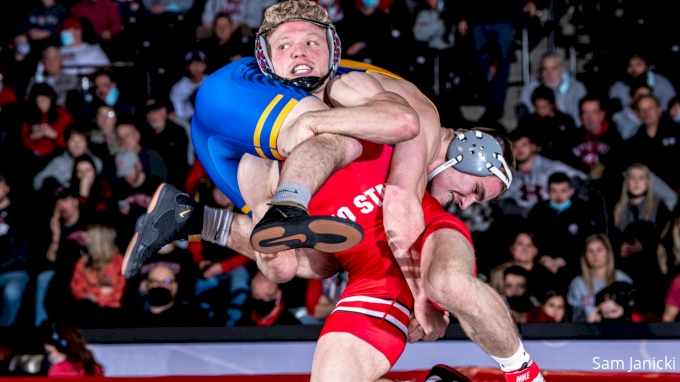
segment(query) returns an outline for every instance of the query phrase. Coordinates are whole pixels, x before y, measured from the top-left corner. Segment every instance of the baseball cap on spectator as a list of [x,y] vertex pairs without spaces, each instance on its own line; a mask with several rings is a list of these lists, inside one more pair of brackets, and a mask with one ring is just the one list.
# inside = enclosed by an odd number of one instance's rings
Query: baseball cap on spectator
[[69,187],[58,187],[55,191],[55,196],[56,200],[65,199],[71,197],[75,198],[79,198],[80,196],[78,192],[78,191],[73,188]]
[[121,178],[133,172],[136,164],[140,162],[139,156],[135,152],[129,151],[122,151],[117,154],[115,158],[116,168],[117,169],[116,173],[118,178]]
[[145,111],[146,113],[160,109],[164,107],[167,109],[169,104],[169,103],[157,98],[152,97],[148,99],[147,98],[146,104],[145,102],[146,107]]
[[193,49],[188,52],[185,56],[185,62],[187,65],[194,61],[197,61],[206,62],[207,58],[206,59],[206,54],[201,50],[197,49]]
[[76,18],[69,18],[60,25],[59,24],[58,30],[60,31],[72,29],[76,29],[83,30],[83,27],[81,22]]

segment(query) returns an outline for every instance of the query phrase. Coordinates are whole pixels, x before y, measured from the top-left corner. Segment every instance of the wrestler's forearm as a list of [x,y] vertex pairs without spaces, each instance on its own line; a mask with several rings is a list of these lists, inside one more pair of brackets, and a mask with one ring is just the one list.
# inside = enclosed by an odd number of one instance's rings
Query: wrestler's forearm
[[383,144],[393,144],[411,139],[418,135],[420,128],[418,115],[401,96],[390,92],[382,92],[364,105],[309,112],[302,115],[297,123],[309,128],[316,134],[329,133],[349,136],[358,139]]

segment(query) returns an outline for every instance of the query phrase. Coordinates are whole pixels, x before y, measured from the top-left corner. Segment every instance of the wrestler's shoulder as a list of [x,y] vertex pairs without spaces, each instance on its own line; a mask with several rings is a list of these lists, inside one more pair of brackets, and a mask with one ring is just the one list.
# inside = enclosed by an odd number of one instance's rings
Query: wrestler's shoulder
[[207,78],[201,86],[201,90],[220,90],[222,91],[237,88],[240,90],[248,89],[256,91],[271,90],[276,89],[277,92],[284,92],[302,98],[309,94],[303,90],[292,86],[286,85],[263,74],[260,70],[254,57],[245,57],[229,64],[216,71]]

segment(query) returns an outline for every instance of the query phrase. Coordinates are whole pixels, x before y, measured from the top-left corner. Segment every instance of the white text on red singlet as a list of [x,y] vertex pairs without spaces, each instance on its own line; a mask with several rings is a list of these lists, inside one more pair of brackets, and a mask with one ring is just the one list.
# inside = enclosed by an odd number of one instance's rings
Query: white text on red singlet
[[[332,216],[336,216],[354,221],[356,221],[356,214],[368,214],[372,212],[377,208],[382,207],[385,187],[384,184],[380,184],[367,190],[353,199],[353,206],[349,207],[345,206],[339,208],[337,212]],[[351,211],[355,209],[355,212]]]

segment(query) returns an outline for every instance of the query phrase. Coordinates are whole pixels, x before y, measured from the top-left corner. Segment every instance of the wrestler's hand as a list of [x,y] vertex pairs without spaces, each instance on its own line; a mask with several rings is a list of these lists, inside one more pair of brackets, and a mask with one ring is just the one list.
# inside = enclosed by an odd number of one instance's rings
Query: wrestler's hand
[[422,339],[425,333],[422,327],[419,323],[415,317],[414,313],[412,312],[410,317],[408,329],[408,339],[409,343],[414,343]]
[[415,299],[414,310],[415,316],[424,331],[423,341],[434,341],[444,336],[449,322],[448,312],[443,312],[435,308],[433,304],[424,296]]
[[300,144],[316,135],[313,115],[309,113],[300,115],[291,126],[287,134],[279,136],[277,140],[277,149],[280,155],[282,155],[286,159],[294,149]]

